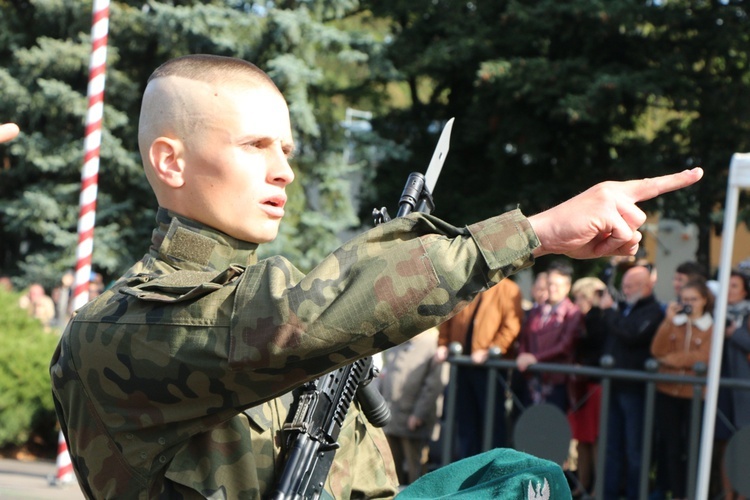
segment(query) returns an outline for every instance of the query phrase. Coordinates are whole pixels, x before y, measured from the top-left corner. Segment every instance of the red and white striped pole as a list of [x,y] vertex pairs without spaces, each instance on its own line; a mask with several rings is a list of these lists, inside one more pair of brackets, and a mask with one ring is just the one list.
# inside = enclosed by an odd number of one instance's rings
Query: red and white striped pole
[[78,240],[73,297],[73,311],[77,310],[89,301],[89,285],[91,274],[93,243],[96,209],[103,109],[109,16],[109,0],[94,0],[91,32],[92,42],[92,50],[89,67],[88,100],[84,145],[84,162],[82,172],[82,183],[80,195],[80,213],[78,223]]
[[[87,92],[88,104],[86,119],[84,145],[84,162],[82,170],[81,192],[79,200],[78,239],[73,296],[73,311],[77,310],[89,301],[89,286],[91,273],[98,179],[103,111],[109,18],[109,0],[94,0],[91,31],[92,45],[89,68],[89,76]],[[62,432],[60,430],[57,463],[57,474],[53,484],[62,485],[74,480],[70,456]]]
[[64,436],[62,432],[59,432],[58,449],[56,463],[56,472],[55,476],[49,478],[50,485],[55,486],[63,486],[75,482],[76,480],[73,467]]

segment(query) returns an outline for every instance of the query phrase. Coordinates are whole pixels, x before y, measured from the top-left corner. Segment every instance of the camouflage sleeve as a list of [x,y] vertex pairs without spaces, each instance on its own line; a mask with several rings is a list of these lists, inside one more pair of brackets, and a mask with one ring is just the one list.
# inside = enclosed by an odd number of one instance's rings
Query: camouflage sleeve
[[[383,224],[349,241],[306,276],[280,256],[250,265],[180,266],[187,254],[150,253],[109,290],[80,309],[66,328],[50,367],[56,404],[79,479],[91,497],[144,498],[179,498],[176,492],[194,491],[213,498],[218,487],[228,492],[259,492],[268,487],[274,466],[273,454],[258,448],[258,456],[248,452],[249,433],[238,411],[263,403],[327,371],[395,345],[447,319],[481,291],[532,262],[531,252],[538,242],[527,220],[518,210],[465,228],[456,228],[428,215],[416,214]],[[361,487],[390,495],[388,477],[377,478]],[[353,436],[381,438],[360,427],[352,427]],[[389,460],[372,441],[373,462]],[[174,238],[190,237],[191,232],[176,223]],[[348,475],[347,455],[342,455],[342,470]],[[255,475],[234,473],[234,469],[255,471]],[[231,251],[228,243],[216,251]]]
[[162,423],[202,419],[208,415],[218,421],[238,410],[272,399],[305,382],[358,358],[390,348],[448,319],[479,292],[532,262],[531,251],[538,243],[529,223],[518,210],[465,228],[457,228],[429,215],[415,214],[380,225],[346,243],[306,275],[279,256],[239,269],[165,272],[162,276],[135,271],[106,293],[79,311],[64,337],[66,357],[53,361],[52,374],[56,390],[78,379],[97,395],[95,403],[98,413],[118,423],[124,407],[152,407]]
[[262,397],[272,397],[307,379],[313,378],[354,359],[386,349],[444,321],[466,304],[477,294],[512,273],[533,263],[531,251],[539,244],[527,219],[518,210],[463,228],[456,228],[434,217],[416,214],[381,225],[355,238],[336,251],[305,277],[283,258],[272,258],[248,269],[237,288],[231,331],[230,368],[239,372],[250,371],[261,374],[268,383]]

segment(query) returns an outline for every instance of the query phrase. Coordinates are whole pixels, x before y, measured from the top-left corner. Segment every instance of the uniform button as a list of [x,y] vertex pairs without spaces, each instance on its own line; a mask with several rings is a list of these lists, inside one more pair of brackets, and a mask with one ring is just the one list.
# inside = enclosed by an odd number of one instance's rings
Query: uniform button
[[147,454],[145,452],[141,452],[140,454],[140,458],[145,460],[147,458]]
[[167,461],[166,457],[162,455],[162,456],[159,457],[159,462],[161,463],[165,463]]
[[126,439],[131,440],[133,440],[134,437],[132,433],[127,433],[126,435]]
[[158,443],[161,445],[164,445],[166,442],[165,438],[161,437],[158,439]]

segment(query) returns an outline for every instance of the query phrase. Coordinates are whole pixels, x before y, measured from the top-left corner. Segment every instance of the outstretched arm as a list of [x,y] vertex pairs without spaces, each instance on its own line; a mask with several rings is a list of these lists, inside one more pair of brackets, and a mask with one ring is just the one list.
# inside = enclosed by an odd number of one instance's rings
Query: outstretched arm
[[623,182],[607,181],[596,185],[584,192],[542,213],[529,217],[529,222],[539,238],[541,246],[534,250],[534,255],[539,256],[551,253],[567,255],[574,258],[584,259],[612,255],[635,255],[642,236],[638,229],[646,221],[646,215],[635,203],[654,198],[662,194],[689,186],[698,181],[703,175],[702,169],[696,168],[669,175]]
[[0,124],[0,143],[12,140],[14,138],[18,135],[19,131],[19,127],[14,123],[7,123],[5,124]]

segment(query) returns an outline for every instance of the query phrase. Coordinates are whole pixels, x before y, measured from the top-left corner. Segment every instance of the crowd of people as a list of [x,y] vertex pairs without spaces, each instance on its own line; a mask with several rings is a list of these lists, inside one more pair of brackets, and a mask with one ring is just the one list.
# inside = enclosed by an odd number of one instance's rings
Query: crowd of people
[[[46,331],[53,333],[60,333],[67,323],[72,313],[74,276],[73,270],[64,272],[57,284],[48,290],[42,283],[33,282],[20,290],[21,295],[18,301],[19,307],[27,312],[29,316],[38,320]],[[103,274],[92,271],[88,287],[90,300],[101,294],[105,288]],[[16,289],[9,277],[4,276],[0,278],[0,288],[7,292],[12,292]]]
[[[595,468],[599,436],[601,389],[599,378],[559,373],[530,373],[529,366],[540,362],[599,367],[604,355],[610,355],[616,369],[644,371],[648,359],[657,360],[659,373],[674,375],[695,375],[696,362],[707,366],[710,356],[715,295],[718,285],[696,261],[679,264],[671,278],[675,295],[662,302],[654,294],[658,276],[654,266],[641,260],[614,260],[597,276],[586,276],[573,281],[571,265],[558,260],[537,275],[529,295],[530,309],[521,311],[521,293],[515,283],[480,294],[468,308],[438,327],[436,362],[446,361],[449,342],[459,342],[474,364],[457,367],[456,436],[452,461],[479,453],[483,430],[491,429],[493,446],[513,446],[507,428],[516,415],[506,403],[505,387],[513,390],[522,407],[543,403],[552,404],[567,414],[576,451],[575,481],[571,481],[575,498],[592,495],[595,481],[602,481],[605,499],[638,498],[642,460],[652,462],[651,498],[687,499],[688,463],[689,432],[694,384],[659,381],[657,385],[653,456],[643,457],[644,416],[646,401],[646,384],[641,380],[612,379],[608,411],[605,474],[598,477]],[[733,270],[730,281],[722,377],[750,379],[750,318],[749,275]],[[727,439],[739,429],[750,424],[750,391],[721,389],[716,437],[718,459],[711,489],[729,500],[745,498],[731,489],[721,456]],[[515,374],[502,374],[494,420],[484,423],[487,376],[481,366],[490,347],[499,347],[505,359],[515,359]]]

